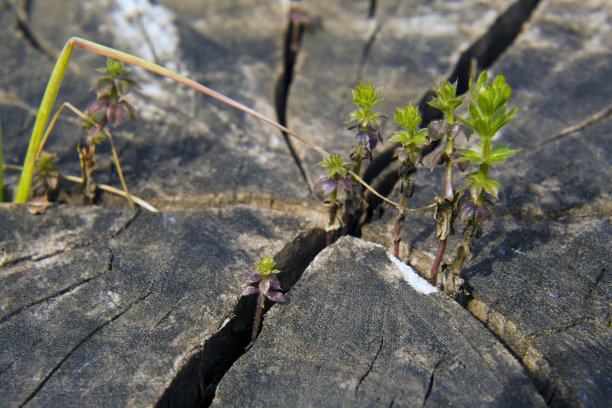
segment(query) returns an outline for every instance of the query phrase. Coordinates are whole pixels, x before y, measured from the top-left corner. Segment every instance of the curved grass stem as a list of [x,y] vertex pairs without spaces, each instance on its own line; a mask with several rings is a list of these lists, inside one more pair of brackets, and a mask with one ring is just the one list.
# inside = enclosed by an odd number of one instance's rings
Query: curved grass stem
[[[330,154],[319,146],[309,141],[295,132],[250,108],[224,95],[173,71],[139,57],[77,37],[72,37],[67,42],[61,52],[52,73],[43,97],[32,133],[22,172],[14,201],[18,203],[24,203],[28,200],[36,156],[41,148],[41,143],[50,114],[68,65],[74,45],[91,52],[137,66],[185,85],[246,113],[292,136],[325,157]],[[397,208],[401,205],[384,197],[359,177],[356,173],[349,171],[352,176],[367,189],[378,197]],[[420,210],[411,210],[407,209],[408,212]]]

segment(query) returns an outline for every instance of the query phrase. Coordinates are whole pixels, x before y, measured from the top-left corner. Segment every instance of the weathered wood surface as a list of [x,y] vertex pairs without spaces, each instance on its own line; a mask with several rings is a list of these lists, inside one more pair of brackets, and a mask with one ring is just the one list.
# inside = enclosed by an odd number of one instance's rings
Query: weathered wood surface
[[[266,316],[266,326],[253,348],[236,363],[220,383],[213,406],[327,406],[344,407],[367,406],[481,406],[530,407],[545,406],[544,401],[519,363],[478,320],[451,299],[439,292],[423,293],[411,286],[383,247],[347,236],[318,255],[290,293],[286,305],[276,305]],[[425,291],[436,290],[422,279],[420,283]]]
[[[92,235],[91,240],[68,245],[60,252],[9,260],[0,273],[2,308],[0,323],[0,391],[3,406],[153,406],[188,362],[201,351],[203,345],[231,315],[245,285],[245,280],[263,254],[274,256],[293,240],[296,231],[305,230],[308,226],[306,221],[271,210],[258,210],[240,206],[222,210],[155,214],[130,212],[125,214],[93,208],[76,211],[66,206],[49,210],[44,217],[22,214],[19,222],[26,230],[20,234],[20,243],[54,242],[41,236],[41,229],[70,228],[62,220],[69,215],[86,225],[74,226],[81,237]],[[0,212],[3,225],[12,225],[15,208],[7,207]],[[183,389],[186,400],[195,400],[198,393],[198,381],[193,381],[190,388]],[[4,228],[0,242],[4,248],[16,239],[10,228]],[[52,235],[61,236],[62,230]]]
[[[496,73],[503,73],[513,90],[511,105],[518,108],[517,114],[496,140],[522,150],[501,166],[493,166],[494,178],[504,184],[505,192],[495,220],[475,247],[475,257],[463,274],[474,296],[467,307],[494,331],[524,363],[549,403],[555,406],[605,406],[612,396],[612,356],[611,309],[612,287],[608,271],[612,262],[612,228],[610,224],[612,175],[610,154],[612,125],[610,98],[612,87],[606,78],[612,75],[612,36],[609,24],[612,18],[612,5],[603,1],[542,1],[514,43],[491,68]],[[431,215],[415,215],[407,221],[403,236],[403,259],[409,258],[427,275],[437,246]],[[423,205],[442,189],[431,186],[432,173],[423,170],[417,178],[419,184],[412,207]],[[364,237],[390,244],[393,214],[387,213],[383,221],[368,225]],[[434,172],[433,178],[440,181],[443,174]]]

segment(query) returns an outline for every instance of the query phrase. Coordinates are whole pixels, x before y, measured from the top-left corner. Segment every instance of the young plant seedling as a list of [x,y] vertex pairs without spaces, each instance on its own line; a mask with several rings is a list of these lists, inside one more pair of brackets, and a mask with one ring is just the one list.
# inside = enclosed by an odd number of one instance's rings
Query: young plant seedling
[[[136,112],[130,103],[125,100],[125,96],[129,93],[132,87],[140,88],[137,82],[126,76],[130,69],[123,66],[121,62],[109,58],[105,68],[97,70],[105,75],[95,82],[91,88],[97,92],[97,100],[87,109],[87,115],[90,120],[84,121],[84,128],[90,132],[86,138],[82,138],[78,145],[78,149],[81,165],[83,180],[82,184],[84,205],[92,204],[97,186],[93,179],[93,173],[98,167],[95,157],[95,151],[96,145],[102,142],[105,134],[104,129],[109,123],[114,127],[121,125],[127,116],[132,120],[136,120]],[[121,173],[120,165],[117,170]]]
[[[469,257],[469,241],[481,234],[481,224],[493,214],[492,208],[501,189],[500,184],[488,177],[489,164],[502,161],[517,152],[504,145],[492,146],[491,141],[496,132],[511,119],[516,110],[506,113],[510,90],[502,76],[498,76],[493,83],[487,82],[486,72],[481,75],[476,84],[470,84],[470,91],[473,101],[469,107],[469,119],[458,118],[461,123],[456,123],[454,113],[465,97],[456,97],[456,85],[444,81],[435,91],[436,97],[429,103],[444,112],[444,119],[430,123],[426,132],[416,128],[420,122],[416,109],[409,105],[396,113],[396,120],[405,130],[393,136],[402,146],[396,155],[401,160],[400,173],[400,188],[404,199],[398,204],[381,195],[359,177],[363,158],[372,158],[372,151],[382,139],[380,120],[384,115],[371,109],[382,100],[377,90],[369,84],[359,84],[353,95],[353,101],[359,108],[350,115],[351,120],[356,121],[357,133],[350,163],[343,160],[336,154],[331,154],[296,133],[248,107],[170,70],[140,58],[80,38],[71,38],[66,44],[59,57],[48,84],[36,119],[14,202],[25,203],[28,198],[36,159],[40,153],[49,116],[73,49],[75,45],[107,57],[138,66],[181,83],[242,111],[294,137],[322,155],[323,160],[318,164],[326,169],[327,174],[318,178],[326,195],[330,195],[327,245],[331,243],[333,232],[339,228],[337,191],[341,184],[348,193],[352,192],[354,184],[360,184],[373,194],[399,210],[394,230],[394,251],[397,255],[398,239],[405,214],[434,207],[439,247],[432,267],[431,282],[437,285],[437,276],[444,254],[448,235],[453,232],[453,224],[457,216],[462,190],[454,190],[452,184],[452,165],[464,169],[469,161],[480,166],[480,170],[469,175],[465,188],[469,188],[471,197],[463,207],[462,216],[467,234],[454,259],[450,264],[457,272]],[[410,175],[416,167],[418,146],[428,138],[432,140],[446,140],[446,147],[435,159],[446,167],[443,196],[436,197],[434,204],[416,209],[405,208],[405,199],[410,196],[414,188]],[[119,124],[132,111],[121,98],[133,84],[128,81],[122,85],[120,79],[125,71],[119,64],[114,71],[107,67],[108,78],[100,83],[108,85],[108,91],[101,93],[99,108],[93,108],[91,113],[103,111],[104,115],[100,122],[93,122],[94,128],[107,134],[105,123]],[[276,280],[269,275],[275,273],[273,261],[265,257],[260,266],[259,277],[249,278],[260,285],[247,290],[253,293],[257,292],[272,300],[283,299]],[[457,152],[455,141],[460,134],[468,138],[474,128],[481,139],[477,150],[464,149]]]
[[[365,84],[359,83],[356,88],[352,92],[352,102],[359,108],[349,114],[349,121],[354,124],[348,129],[357,129],[352,151],[348,153],[353,165],[352,171],[356,174],[360,174],[363,159],[368,158],[372,160],[373,154],[372,152],[378,144],[383,142],[381,127],[381,118],[387,117],[379,112],[373,110],[374,106],[383,101],[378,90],[374,86],[369,83]],[[353,187],[347,193],[344,202],[344,212],[342,218],[343,227],[341,235],[346,235],[355,216],[367,207],[364,197],[363,189],[357,180],[353,178]]]
[[259,332],[260,322],[265,300],[267,298],[274,302],[284,302],[284,295],[280,292],[281,287],[276,275],[281,272],[275,268],[275,262],[265,255],[261,262],[257,264],[259,271],[248,276],[247,281],[249,285],[243,292],[243,296],[248,295],[258,295],[257,305],[254,320],[251,338],[251,342],[255,341]]
[[415,185],[410,176],[417,171],[416,165],[420,160],[421,150],[418,146],[427,144],[428,140],[427,135],[427,129],[421,129],[418,127],[422,120],[417,109],[410,104],[403,109],[397,109],[394,117],[396,121],[403,129],[392,136],[390,141],[399,142],[402,146],[396,149],[395,156],[401,163],[399,170],[398,169],[400,183],[398,187],[401,197],[400,206],[395,222],[395,226],[393,234],[394,248],[394,256],[399,258],[399,247],[401,240],[401,229],[406,217],[406,202],[413,194],[415,190]]
[[318,165],[326,169],[326,175],[322,175],[317,178],[316,182],[322,185],[323,192],[331,197],[325,201],[328,213],[328,223],[326,227],[326,247],[331,244],[334,232],[340,228],[341,224],[337,216],[339,205],[337,196],[339,187],[342,186],[346,192],[351,192],[353,185],[348,173],[348,167],[350,163],[346,162],[336,154],[332,154],[325,157],[323,161],[319,162]]
[[454,233],[454,224],[460,199],[462,194],[461,190],[454,191],[452,183],[452,173],[453,161],[456,157],[455,148],[455,140],[460,134],[468,137],[471,132],[469,128],[455,122],[454,112],[463,102],[464,96],[456,97],[456,83],[452,84],[445,80],[438,87],[434,89],[435,97],[429,104],[443,112],[444,116],[442,120],[431,122],[428,126],[428,135],[431,140],[446,140],[446,148],[434,158],[434,163],[445,164],[444,195],[434,197],[436,206],[434,215],[437,225],[436,234],[439,241],[439,245],[430,274],[430,283],[436,287],[438,274],[447,244],[448,235]]
[[470,196],[463,205],[461,211],[461,218],[464,222],[463,228],[465,236],[463,241],[456,250],[454,258],[449,265],[452,269],[454,276],[458,275],[464,263],[471,258],[471,240],[479,238],[482,234],[482,224],[494,215],[493,207],[498,200],[498,196],[502,190],[501,184],[489,177],[490,164],[501,163],[518,152],[504,144],[492,145],[492,140],[499,130],[509,122],[516,112],[516,108],[508,112],[507,104],[511,95],[511,89],[506,83],[503,75],[498,75],[491,84],[488,80],[488,74],[485,70],[479,77],[476,83],[470,83],[470,94],[472,101],[468,106],[469,119],[457,118],[465,125],[475,130],[480,140],[476,149],[459,149],[460,156],[455,161],[459,163],[469,163],[479,166],[479,171],[467,175],[467,181],[462,188],[469,189]]

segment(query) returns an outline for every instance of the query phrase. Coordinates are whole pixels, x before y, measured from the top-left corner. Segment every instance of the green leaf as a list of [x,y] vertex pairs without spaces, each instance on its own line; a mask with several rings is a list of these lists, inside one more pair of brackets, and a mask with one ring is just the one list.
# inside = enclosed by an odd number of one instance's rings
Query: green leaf
[[258,268],[258,272],[265,276],[266,277],[270,274],[276,274],[280,272],[280,271],[274,268],[275,267],[275,263],[272,259],[267,256],[264,256],[264,257],[260,263],[257,263]]
[[502,162],[507,158],[512,156],[518,152],[518,150],[508,148],[508,145],[502,144],[500,145],[496,145],[492,147],[488,158],[487,163]]
[[394,142],[398,142],[404,145],[411,144],[412,140],[408,131],[401,131],[393,134],[391,138],[389,140]]
[[411,104],[408,104],[403,110],[398,108],[394,116],[395,119],[398,124],[408,130],[413,131],[420,123],[422,119],[419,114],[418,109]]
[[383,101],[375,87],[368,83],[367,84],[359,83],[356,88],[353,92],[353,103],[365,110],[367,110],[374,105]]
[[457,83],[452,84],[447,81],[443,81],[438,87],[433,89],[435,96],[433,100],[427,103],[430,105],[442,111],[446,115],[447,119],[451,117],[458,106],[462,104],[465,96],[456,97],[456,93]]
[[467,149],[458,149],[458,153],[459,153],[463,156],[453,160],[456,162],[462,162],[469,161],[474,164],[479,164],[484,163],[484,159],[479,152],[473,150]]
[[507,104],[511,94],[511,89],[506,83],[503,75],[499,75],[494,79],[492,83],[488,81],[488,74],[485,70],[479,77],[477,83],[470,82],[470,94],[473,100],[468,107],[468,111],[471,123],[463,122],[472,126],[481,138],[489,140],[505,125],[511,120],[517,110],[515,109],[507,113]]
[[345,178],[348,172],[347,166],[351,163],[344,162],[337,154],[332,154],[326,157],[322,161],[316,164],[322,167],[326,168],[328,177],[341,178]]
[[485,191],[489,194],[497,199],[498,198],[498,194],[502,189],[502,188],[501,184],[494,180],[490,179],[486,179],[482,184]]

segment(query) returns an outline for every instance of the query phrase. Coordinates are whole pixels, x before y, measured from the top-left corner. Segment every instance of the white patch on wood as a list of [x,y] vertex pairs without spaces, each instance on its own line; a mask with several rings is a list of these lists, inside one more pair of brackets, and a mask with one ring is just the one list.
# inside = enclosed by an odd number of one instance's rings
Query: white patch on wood
[[419,293],[428,294],[434,293],[439,291],[426,280],[417,274],[411,267],[400,260],[391,254],[387,253],[389,258],[397,267],[399,273],[402,278],[414,289]]

